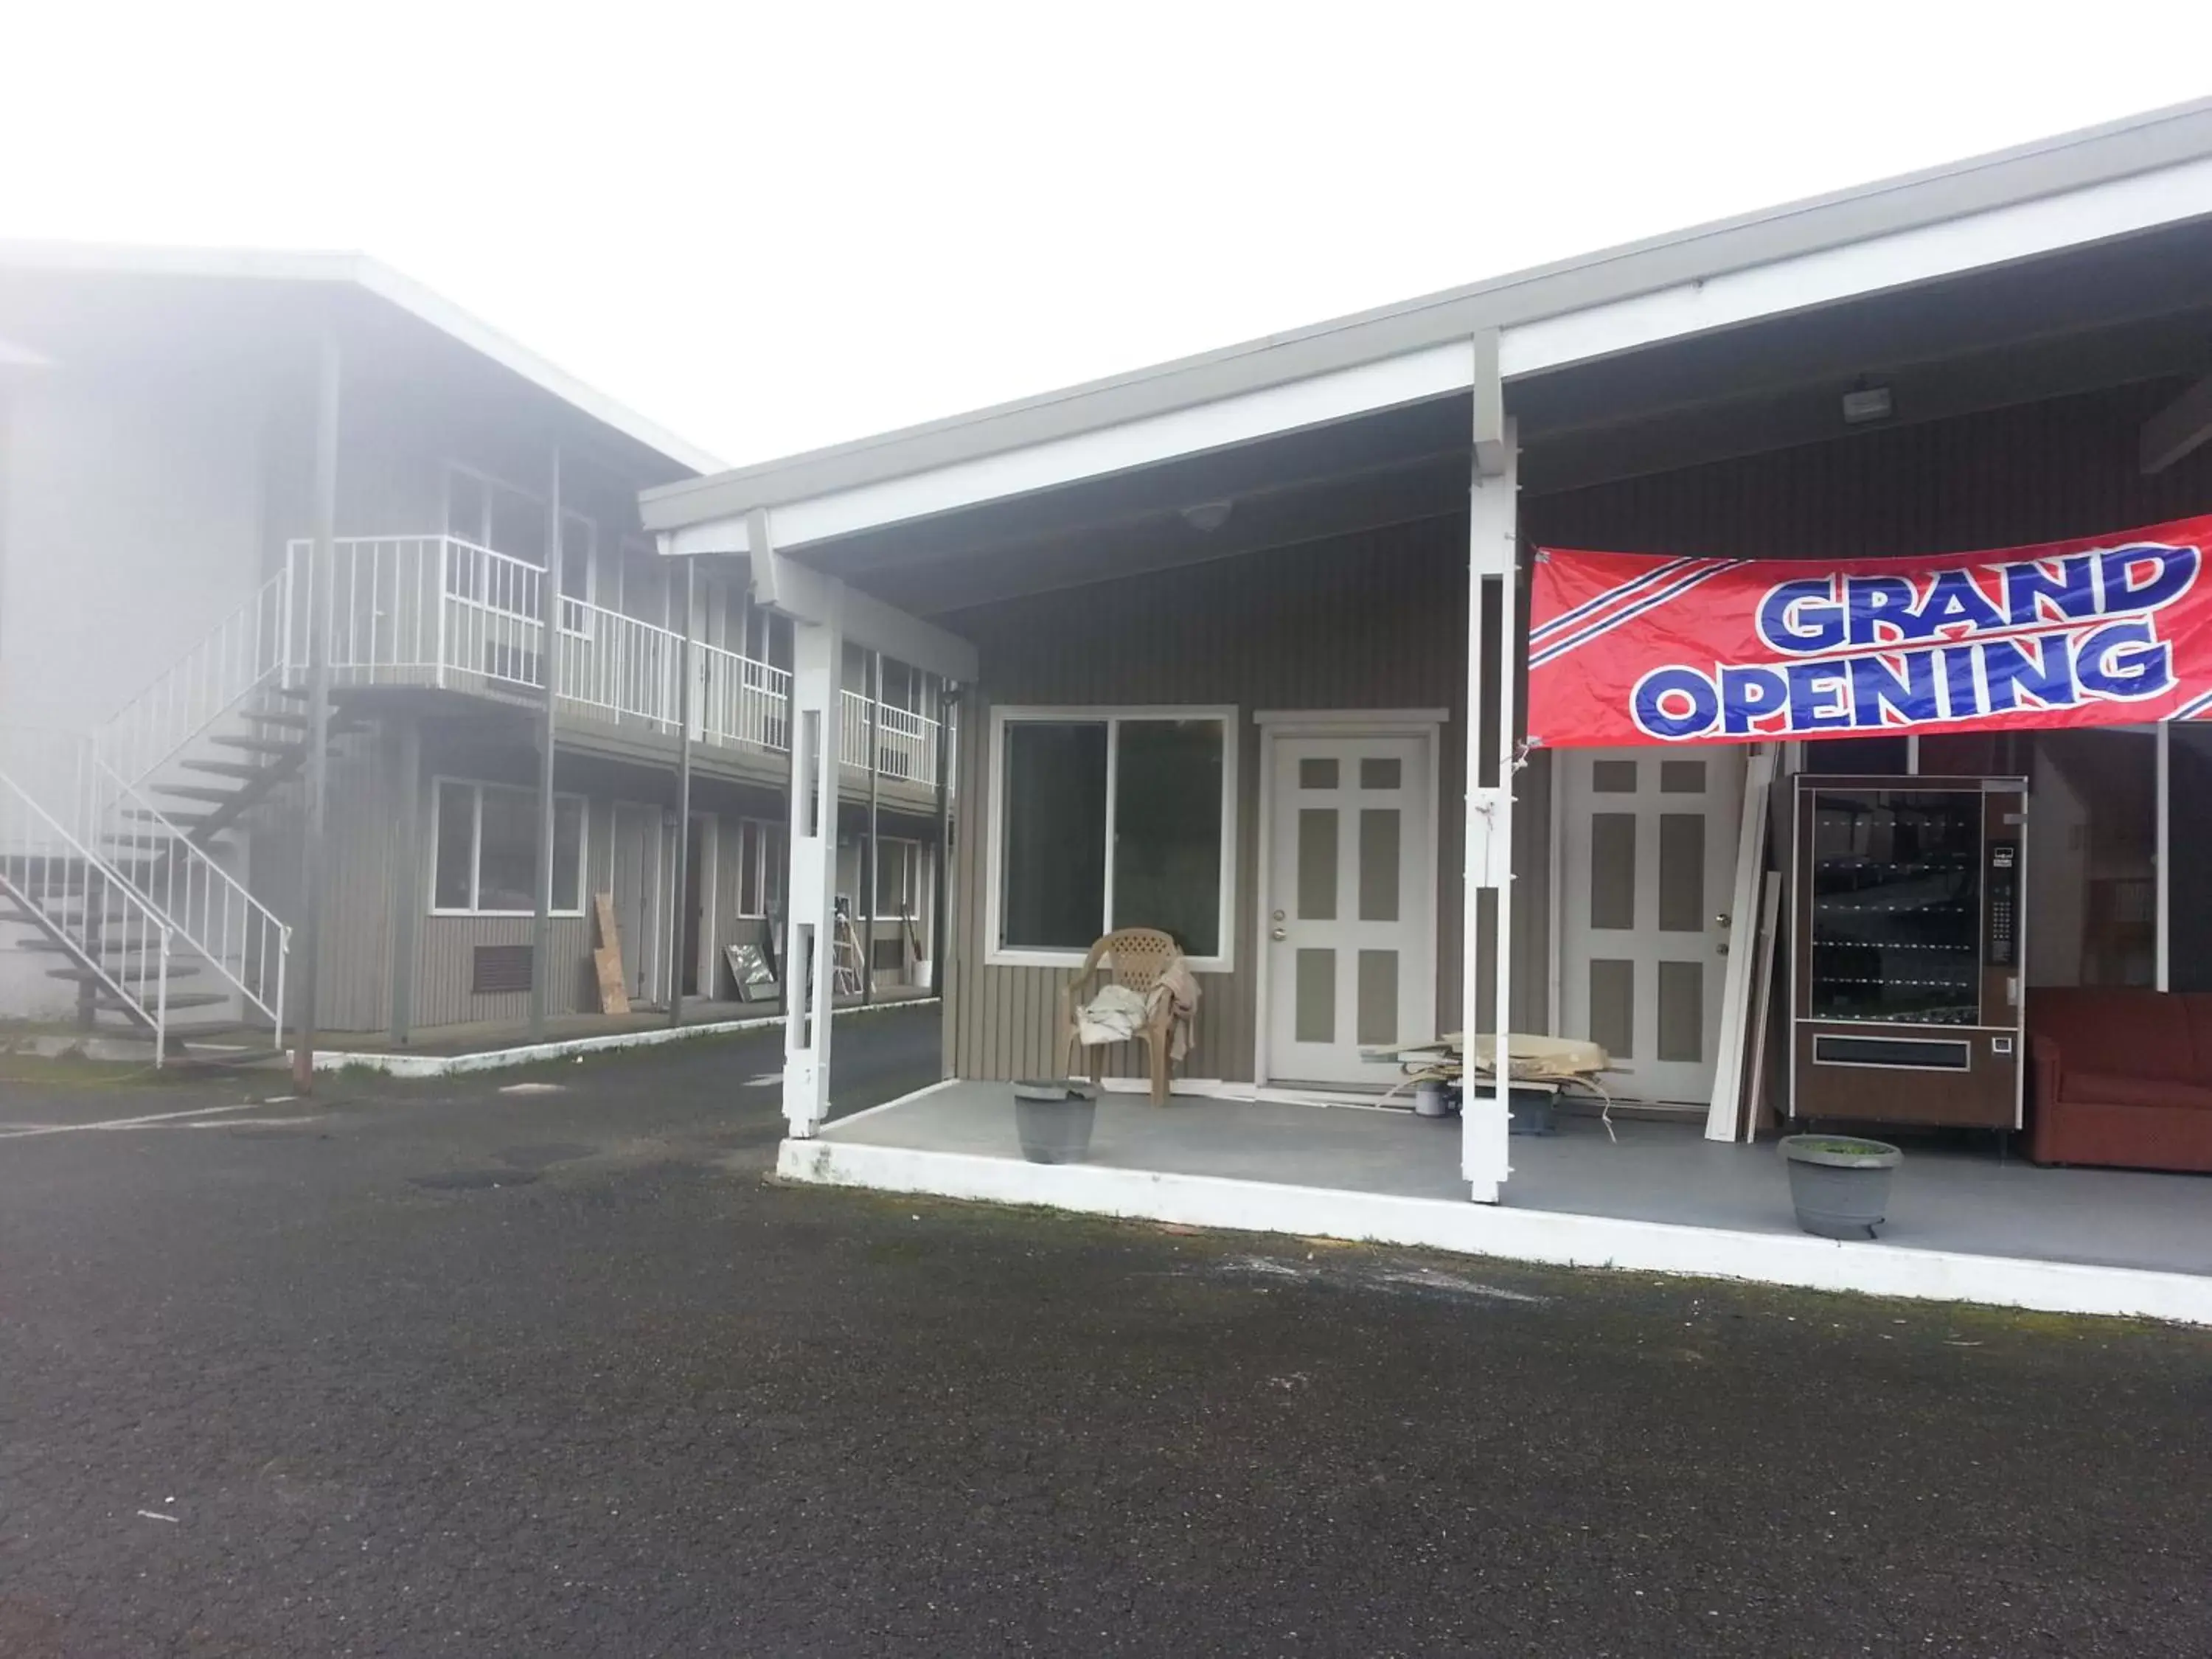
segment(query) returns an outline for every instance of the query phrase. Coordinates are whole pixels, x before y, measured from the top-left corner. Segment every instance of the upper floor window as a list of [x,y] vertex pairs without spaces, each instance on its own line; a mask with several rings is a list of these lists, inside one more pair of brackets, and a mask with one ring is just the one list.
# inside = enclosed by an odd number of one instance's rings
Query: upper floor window
[[[539,571],[548,568],[544,499],[457,465],[447,468],[445,529],[450,536]],[[563,510],[561,526],[562,629],[568,633],[588,634],[597,585],[597,534],[594,522],[581,514]],[[494,561],[486,568],[464,556],[449,569],[448,590],[501,611],[533,615],[532,581]]]

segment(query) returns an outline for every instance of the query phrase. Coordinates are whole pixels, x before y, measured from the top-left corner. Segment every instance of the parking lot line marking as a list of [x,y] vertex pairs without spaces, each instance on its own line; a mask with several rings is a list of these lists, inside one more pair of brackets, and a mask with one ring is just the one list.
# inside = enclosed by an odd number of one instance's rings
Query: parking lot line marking
[[216,1128],[291,1127],[330,1121],[333,1115],[328,1112],[311,1115],[248,1119],[245,1118],[209,1119],[182,1123],[174,1126],[195,1130]]
[[42,1125],[0,1130],[0,1139],[22,1138],[93,1131],[110,1131],[154,1126],[179,1120],[200,1118],[252,1109],[256,1103],[248,1103],[80,1124]]

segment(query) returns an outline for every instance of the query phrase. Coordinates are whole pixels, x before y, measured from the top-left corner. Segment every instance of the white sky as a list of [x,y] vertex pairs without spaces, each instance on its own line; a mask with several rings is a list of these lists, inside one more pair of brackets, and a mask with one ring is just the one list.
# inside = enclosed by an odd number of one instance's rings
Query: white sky
[[734,463],[764,458],[1042,390],[1648,234],[1982,151],[2212,92],[2212,5],[1765,0],[1763,3],[1222,3],[1114,0],[1012,4],[624,3],[125,4],[15,3],[0,24],[0,236],[364,249],[427,283],[598,386]]

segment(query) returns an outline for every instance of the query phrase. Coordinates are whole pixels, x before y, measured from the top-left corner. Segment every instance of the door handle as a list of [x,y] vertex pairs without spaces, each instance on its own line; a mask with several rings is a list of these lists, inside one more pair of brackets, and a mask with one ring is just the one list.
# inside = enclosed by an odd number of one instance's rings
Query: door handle
[[1280,941],[1286,939],[1286,928],[1279,926],[1272,929],[1271,936],[1273,940]]

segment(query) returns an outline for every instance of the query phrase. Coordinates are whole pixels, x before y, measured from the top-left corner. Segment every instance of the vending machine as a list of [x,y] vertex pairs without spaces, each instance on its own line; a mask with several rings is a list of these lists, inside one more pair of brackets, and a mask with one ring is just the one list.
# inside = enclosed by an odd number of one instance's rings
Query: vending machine
[[2017,1129],[2023,1121],[2027,780],[2004,777],[1920,778],[1800,775],[1796,779],[1791,998],[1793,1048],[1790,1114],[1798,1119]]

